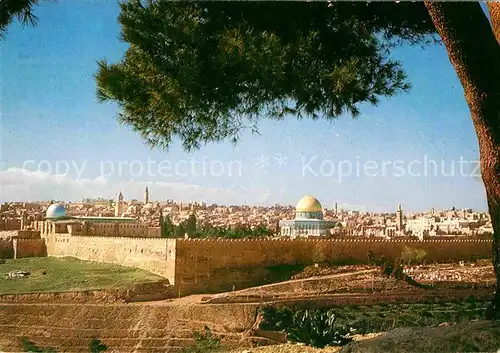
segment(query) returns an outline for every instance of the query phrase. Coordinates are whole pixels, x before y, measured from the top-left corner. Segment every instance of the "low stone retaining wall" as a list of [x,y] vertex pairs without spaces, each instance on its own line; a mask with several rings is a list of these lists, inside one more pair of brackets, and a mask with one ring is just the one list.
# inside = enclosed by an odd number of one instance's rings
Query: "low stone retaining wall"
[[175,294],[172,286],[166,281],[137,284],[129,288],[115,289],[101,289],[81,291],[55,292],[30,293],[14,294],[6,294],[0,295],[0,303],[62,303],[115,303],[140,302],[162,300],[173,298]]

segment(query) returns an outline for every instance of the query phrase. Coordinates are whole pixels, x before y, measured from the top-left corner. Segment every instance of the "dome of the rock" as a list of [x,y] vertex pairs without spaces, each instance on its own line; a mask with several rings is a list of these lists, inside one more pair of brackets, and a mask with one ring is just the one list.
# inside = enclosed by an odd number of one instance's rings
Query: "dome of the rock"
[[304,196],[304,197],[300,199],[296,205],[296,212],[321,212],[323,211],[321,203],[315,198],[311,196]]

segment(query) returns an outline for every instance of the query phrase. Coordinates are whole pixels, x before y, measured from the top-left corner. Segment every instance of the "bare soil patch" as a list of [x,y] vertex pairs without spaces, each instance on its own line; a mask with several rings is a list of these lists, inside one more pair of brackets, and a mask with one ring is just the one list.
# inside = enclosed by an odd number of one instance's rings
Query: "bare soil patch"
[[433,292],[437,295],[460,290],[465,290],[461,293],[470,292],[472,296],[476,292],[488,295],[494,288],[495,278],[492,266],[489,261],[480,261],[472,263],[462,264],[457,263],[414,266],[405,268],[405,272],[420,283],[432,285],[432,290],[422,289],[382,275],[379,268],[372,266],[342,266],[338,267],[324,266],[310,266],[294,276],[288,281],[214,295],[207,302],[267,301],[303,298],[343,294],[350,295],[368,293],[384,296],[393,295],[403,295],[414,296],[432,294]]
[[386,352],[390,353],[433,352],[496,352],[500,347],[500,324],[497,322],[485,321],[467,321],[448,326],[415,328],[398,328],[376,337],[368,340],[353,342],[347,345],[339,351],[343,353],[365,353]]

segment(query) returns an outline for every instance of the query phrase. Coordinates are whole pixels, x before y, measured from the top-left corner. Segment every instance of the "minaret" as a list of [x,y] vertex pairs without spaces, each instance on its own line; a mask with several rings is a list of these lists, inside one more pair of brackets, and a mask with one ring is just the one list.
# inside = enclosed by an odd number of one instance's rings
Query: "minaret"
[[401,206],[401,204],[398,204],[398,207],[396,215],[396,222],[397,230],[402,231],[403,229],[403,212]]
[[120,217],[123,213],[123,196],[121,192],[120,192],[117,197],[115,207],[115,217]]
[[338,206],[336,201],[335,204],[335,215],[338,215]]
[[144,197],[144,204],[147,204],[149,201],[149,191],[147,185],[145,190]]

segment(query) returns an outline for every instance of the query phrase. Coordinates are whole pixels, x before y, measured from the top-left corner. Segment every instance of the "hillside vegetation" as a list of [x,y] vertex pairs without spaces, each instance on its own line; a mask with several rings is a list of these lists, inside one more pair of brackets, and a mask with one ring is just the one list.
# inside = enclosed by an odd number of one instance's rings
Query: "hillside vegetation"
[[[116,265],[84,261],[68,257],[63,258],[47,257],[34,258],[12,259],[0,265],[0,294],[15,294],[39,292],[54,292],[79,291],[101,289],[114,289],[123,288],[134,284],[160,281],[165,279],[141,269]],[[32,275],[22,278],[8,279],[8,273],[13,271],[28,271]]]

